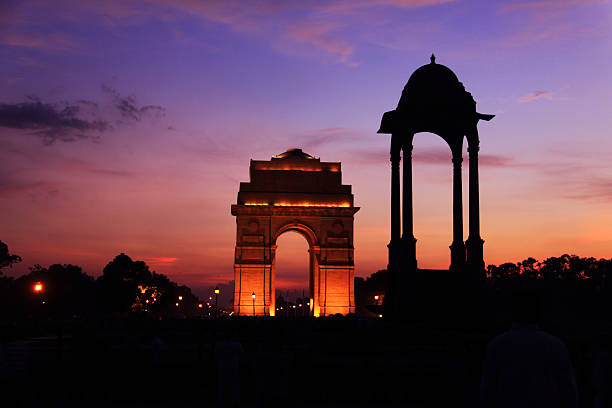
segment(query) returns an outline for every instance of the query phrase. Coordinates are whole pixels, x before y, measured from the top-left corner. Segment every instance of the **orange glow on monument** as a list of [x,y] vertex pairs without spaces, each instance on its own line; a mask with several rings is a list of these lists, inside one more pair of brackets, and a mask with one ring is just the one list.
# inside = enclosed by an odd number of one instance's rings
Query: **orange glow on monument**
[[[275,301],[275,258],[277,237],[288,231],[295,231],[302,235],[309,243],[310,263],[310,274],[309,315],[322,316],[339,313],[346,314],[355,312],[353,280],[354,274],[353,222],[355,213],[360,209],[354,206],[351,185],[342,185],[341,162],[324,162],[297,149],[291,149],[266,161],[250,160],[250,182],[241,182],[236,204],[231,206],[232,215],[236,216],[237,230],[234,269],[235,273],[234,312],[240,315],[274,315],[276,310]],[[256,293],[256,299],[251,296]]]
[[252,206],[269,206],[294,207],[349,207],[352,205],[349,203],[323,203],[307,202],[293,203],[289,202],[267,203],[247,202],[243,205]]

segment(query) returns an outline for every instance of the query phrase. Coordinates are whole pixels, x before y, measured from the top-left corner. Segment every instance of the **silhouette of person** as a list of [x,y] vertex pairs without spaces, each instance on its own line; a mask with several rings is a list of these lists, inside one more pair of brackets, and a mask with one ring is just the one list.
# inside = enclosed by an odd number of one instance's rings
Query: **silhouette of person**
[[604,338],[604,342],[594,354],[594,362],[592,382],[594,393],[594,408],[602,408],[612,406],[612,355],[609,348],[610,340],[609,338]]
[[481,404],[482,408],[506,407],[578,407],[577,389],[573,369],[567,348],[560,339],[539,329],[537,324],[539,316],[540,304],[537,294],[533,291],[522,290],[514,293],[512,302],[513,325],[510,330],[496,337],[489,343],[481,381]]
[[240,357],[244,351],[242,346],[239,341],[234,338],[233,331],[228,328],[225,333],[225,339],[216,343],[215,348],[215,354],[217,366],[218,379],[217,394],[217,407],[230,407],[232,408],[240,406]]

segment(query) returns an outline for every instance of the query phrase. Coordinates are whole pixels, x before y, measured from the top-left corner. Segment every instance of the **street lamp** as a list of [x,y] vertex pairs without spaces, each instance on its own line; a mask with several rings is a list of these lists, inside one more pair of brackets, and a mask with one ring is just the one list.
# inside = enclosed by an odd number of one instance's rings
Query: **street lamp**
[[218,315],[218,296],[220,292],[220,291],[217,285],[214,290],[215,296],[215,319],[217,319]]
[[42,283],[40,282],[36,282],[33,286],[33,288],[34,292],[38,295],[38,299],[41,300],[42,300],[42,304],[45,304],[45,301],[41,299],[44,287]]
[[253,292],[251,296],[252,297],[253,311],[253,316],[255,316],[255,300],[256,296],[254,292]]
[[182,296],[178,296],[178,300],[181,301],[183,300],[183,297]]
[[378,306],[379,295],[375,295],[374,298],[376,306],[377,304]]

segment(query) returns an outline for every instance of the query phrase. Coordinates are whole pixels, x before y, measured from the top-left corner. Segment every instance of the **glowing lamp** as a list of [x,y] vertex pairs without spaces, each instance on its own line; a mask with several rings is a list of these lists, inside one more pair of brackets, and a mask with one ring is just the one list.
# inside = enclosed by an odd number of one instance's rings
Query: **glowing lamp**
[[379,295],[375,295],[374,298],[376,300],[380,299],[379,298]]
[[38,293],[42,292],[43,291],[43,287],[42,283],[38,282],[34,285],[34,291]]
[[182,296],[178,296],[178,300],[180,301],[184,299],[183,298]]
[[174,304],[178,307],[179,305],[178,301],[177,303]]
[[215,287],[214,292],[217,296],[220,292],[220,289],[217,287]]
[[255,293],[253,292],[251,296],[253,300],[254,299],[256,298],[256,297]]
[[203,307],[203,304],[199,303],[201,304],[198,304],[198,307],[201,308]]

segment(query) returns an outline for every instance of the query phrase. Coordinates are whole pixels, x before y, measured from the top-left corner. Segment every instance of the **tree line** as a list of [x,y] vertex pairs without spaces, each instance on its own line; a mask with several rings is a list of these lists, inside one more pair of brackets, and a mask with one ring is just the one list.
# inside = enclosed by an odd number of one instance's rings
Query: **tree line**
[[[56,318],[75,318],[100,314],[112,315],[141,314],[149,314],[157,316],[175,316],[194,317],[207,315],[208,307],[186,286],[177,284],[164,275],[151,271],[145,261],[133,260],[122,252],[106,265],[101,276],[97,278],[87,275],[80,266],[68,264],[54,264],[47,267],[36,265],[29,268],[30,272],[17,278],[0,276],[0,314],[5,318],[51,317]],[[4,269],[22,261],[21,257],[9,253],[8,246],[0,240],[0,275]]]

